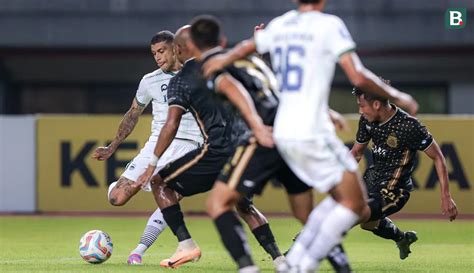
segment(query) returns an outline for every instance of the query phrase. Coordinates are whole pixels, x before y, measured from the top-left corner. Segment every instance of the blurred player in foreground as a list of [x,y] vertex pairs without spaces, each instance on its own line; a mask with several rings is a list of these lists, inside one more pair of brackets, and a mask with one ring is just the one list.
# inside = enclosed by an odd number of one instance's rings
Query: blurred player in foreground
[[357,170],[357,163],[349,151],[337,137],[328,114],[328,99],[336,62],[340,64],[350,81],[358,88],[390,99],[400,106],[407,108],[413,114],[417,112],[418,105],[412,97],[385,84],[363,66],[355,52],[355,44],[341,19],[336,16],[322,13],[325,0],[297,0],[298,10],[292,10],[272,20],[265,29],[256,32],[253,39],[243,41],[226,54],[220,55],[209,61],[204,68],[207,77],[235,61],[256,51],[262,54],[266,52],[270,53],[273,69],[276,73],[282,93],[273,133],[278,148],[282,156],[290,167],[304,182],[320,191],[330,194],[313,211],[301,234],[297,239],[287,256],[288,264],[281,267],[279,272],[287,272],[291,270],[314,271],[318,269],[320,262],[337,243],[341,242],[343,236],[366,212],[366,192]]

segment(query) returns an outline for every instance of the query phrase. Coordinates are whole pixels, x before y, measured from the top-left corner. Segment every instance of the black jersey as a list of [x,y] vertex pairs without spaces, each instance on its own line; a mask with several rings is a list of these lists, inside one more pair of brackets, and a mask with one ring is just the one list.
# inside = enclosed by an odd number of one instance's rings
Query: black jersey
[[[245,59],[237,60],[214,75],[207,86],[214,88],[215,86],[215,81],[218,80],[221,75],[227,73],[237,80],[243,85],[250,95],[257,111],[262,120],[265,125],[273,126],[278,106],[278,95],[277,82],[270,68],[265,63],[263,60],[255,56],[251,56]],[[222,54],[223,50],[213,55]]]
[[396,187],[400,187],[409,190],[413,189],[411,177],[414,167],[414,163],[415,155],[418,150],[425,150],[433,143],[433,138],[424,125],[417,119],[408,114],[394,105],[391,106],[396,109],[395,114],[387,121],[383,123],[374,122],[370,122],[361,115],[356,140],[359,143],[366,143],[372,140],[373,144],[372,149],[373,165],[368,168],[364,174],[364,180],[367,184],[369,191],[376,191],[380,186],[392,189]]
[[201,68],[201,64],[193,60],[189,60],[184,65],[179,73],[170,80],[168,88],[168,103],[170,107],[180,107],[186,111],[190,111],[196,120],[204,137],[204,143],[209,145],[208,149],[212,152],[231,154],[236,143],[232,140],[232,129],[235,116],[230,106],[225,105],[221,98],[214,92],[209,90],[206,85],[207,81],[202,75]]

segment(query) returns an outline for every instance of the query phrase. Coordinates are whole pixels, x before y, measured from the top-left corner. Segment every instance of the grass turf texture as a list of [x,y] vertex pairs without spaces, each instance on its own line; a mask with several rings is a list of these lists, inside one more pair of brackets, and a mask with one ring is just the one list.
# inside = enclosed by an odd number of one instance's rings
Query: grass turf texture
[[[131,267],[125,263],[130,250],[135,247],[146,222],[146,218],[76,217],[35,217],[5,216],[0,218],[0,272],[115,272],[171,272],[170,269],[159,268],[159,262],[173,253],[177,244],[175,239],[169,229],[162,234],[144,257],[144,265]],[[356,227],[348,235],[344,243],[355,272],[474,272],[474,221],[458,221],[450,223],[446,221],[412,220],[397,220],[396,222],[402,230],[417,230],[419,239],[412,247],[412,254],[403,262],[398,258],[398,250],[393,242],[376,237],[372,233],[363,231]],[[208,218],[199,218],[187,217],[188,228],[202,249],[204,255],[198,263],[184,265],[175,272],[236,272],[236,267],[223,247],[212,223]],[[78,252],[79,239],[87,230],[98,229],[108,232],[111,236],[114,246],[113,256],[105,263],[98,265],[89,264],[82,260]],[[270,223],[282,251],[290,246],[292,238],[301,226],[292,218],[271,218]],[[252,235],[248,233],[255,261],[263,272],[273,272],[273,265],[270,259],[259,246]],[[333,272],[325,261],[321,268],[321,272]]]

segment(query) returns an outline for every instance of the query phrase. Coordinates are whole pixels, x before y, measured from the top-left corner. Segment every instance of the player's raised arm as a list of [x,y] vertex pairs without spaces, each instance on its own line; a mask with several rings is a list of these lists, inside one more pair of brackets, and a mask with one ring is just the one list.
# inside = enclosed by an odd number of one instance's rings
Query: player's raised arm
[[131,105],[130,109],[126,113],[122,119],[120,123],[116,134],[112,142],[106,147],[100,147],[96,148],[92,156],[92,158],[96,159],[101,161],[106,160],[113,154],[121,143],[128,137],[135,127],[138,122],[140,116],[143,112],[146,107],[146,105],[138,102],[136,98],[134,98]]
[[209,77],[216,72],[223,69],[223,68],[237,60],[245,57],[251,54],[256,52],[256,45],[253,39],[249,39],[242,41],[229,51],[227,53],[218,55],[213,57],[206,62],[203,66],[204,77]]
[[399,106],[407,110],[412,115],[416,115],[418,108],[418,104],[410,95],[400,91],[386,84],[370,71],[364,67],[356,53],[351,51],[344,54],[339,58],[339,63],[352,84],[358,88],[366,92],[389,99]]
[[255,108],[250,95],[243,85],[229,74],[226,73],[219,76],[216,80],[216,90],[226,96],[239,110],[242,116],[252,130],[259,143],[263,146],[270,148],[274,146],[274,144],[271,133],[263,123]]
[[441,206],[442,214],[448,216],[451,221],[455,220],[458,213],[456,205],[454,201],[451,196],[449,189],[449,179],[446,164],[445,158],[435,140],[433,142],[426,151],[425,149],[425,154],[429,156],[433,160],[438,177],[440,182]]

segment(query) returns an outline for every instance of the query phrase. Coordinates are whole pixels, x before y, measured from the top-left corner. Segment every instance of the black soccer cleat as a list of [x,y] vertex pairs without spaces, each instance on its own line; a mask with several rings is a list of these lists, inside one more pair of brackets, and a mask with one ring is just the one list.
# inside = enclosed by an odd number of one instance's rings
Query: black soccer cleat
[[410,245],[418,240],[418,239],[417,235],[415,231],[408,231],[404,233],[404,238],[398,242],[396,243],[399,250],[400,259],[402,259],[402,260],[408,257],[411,252],[410,247]]

